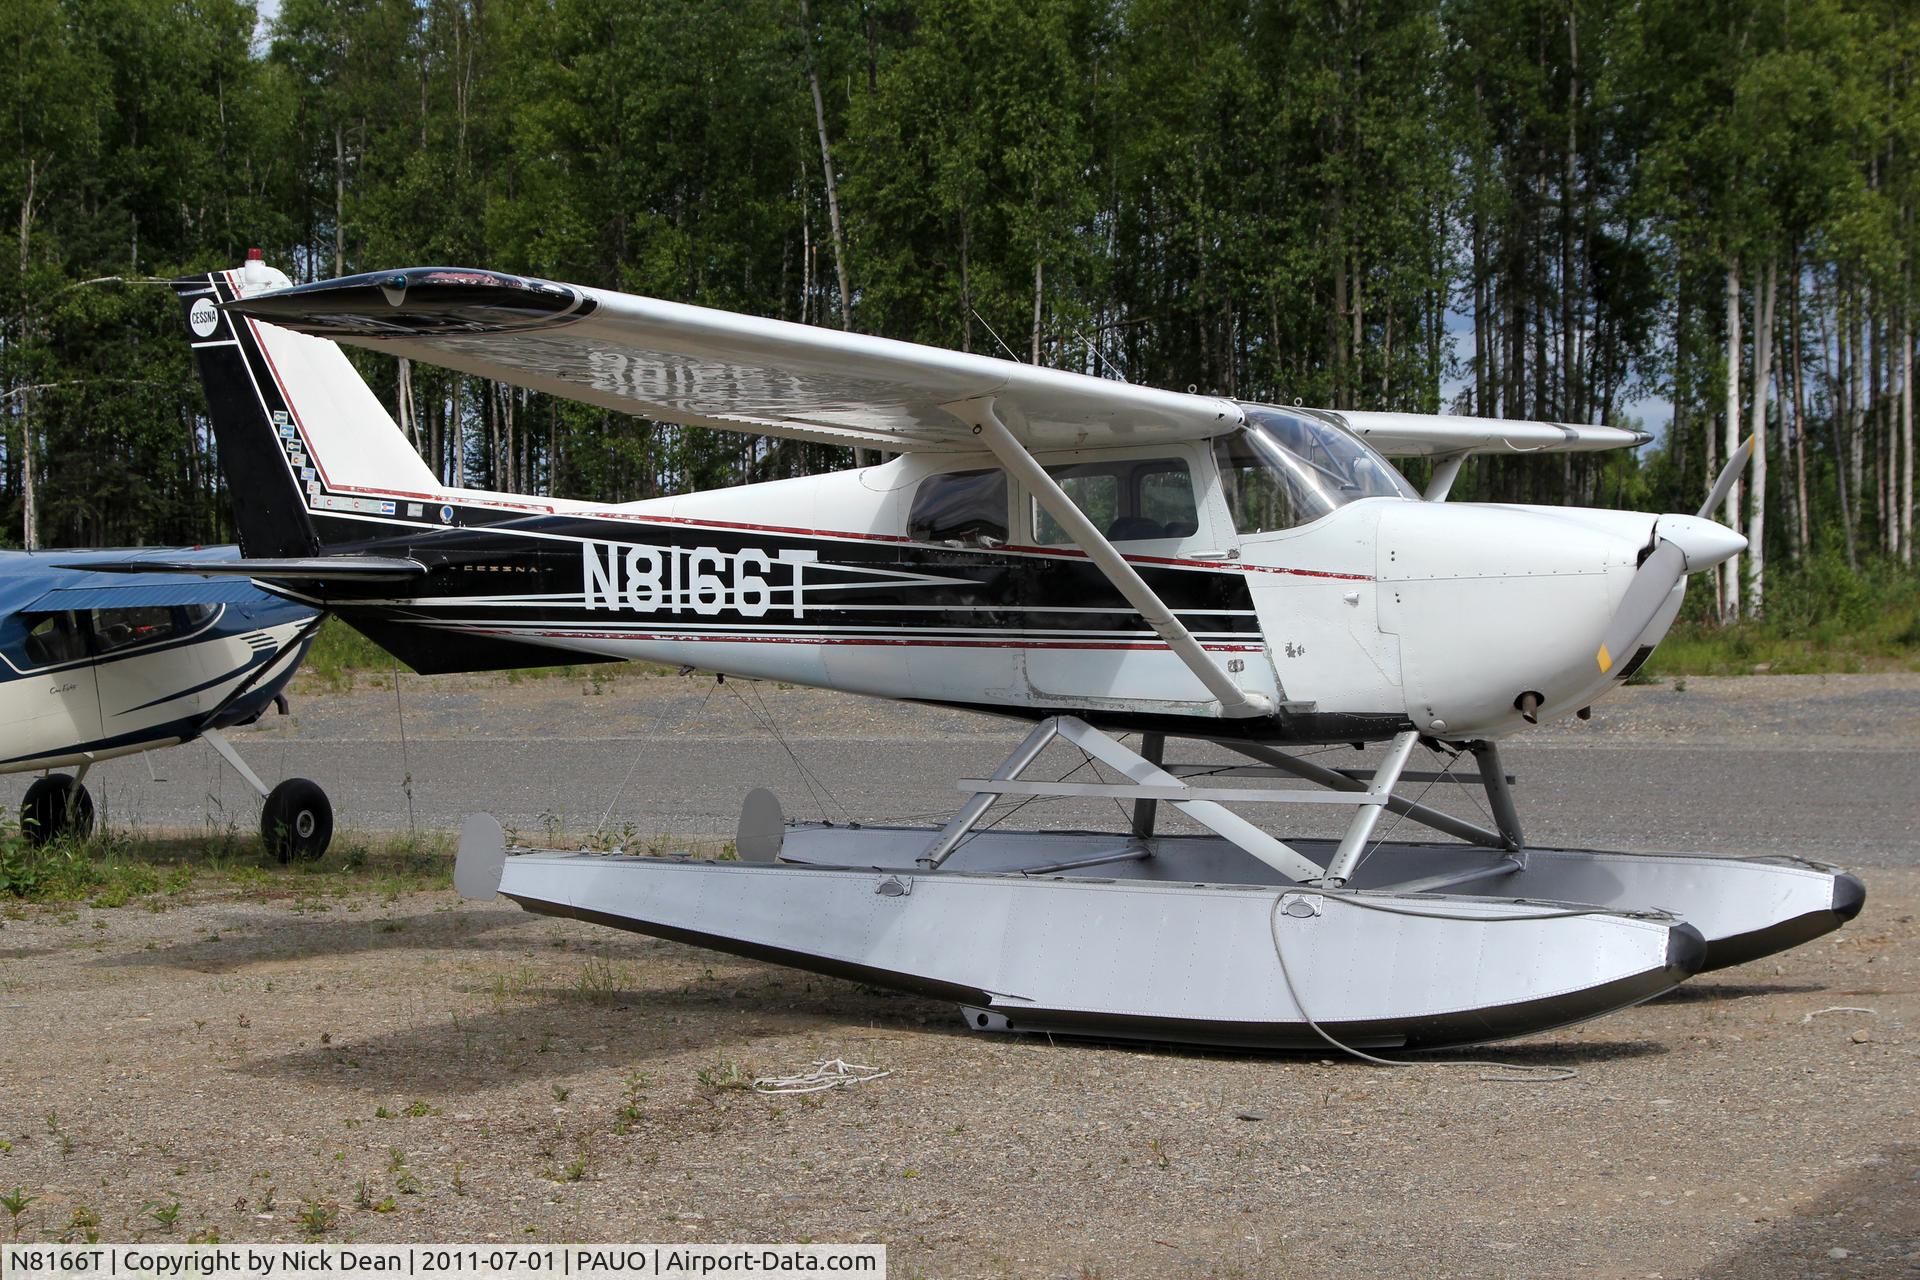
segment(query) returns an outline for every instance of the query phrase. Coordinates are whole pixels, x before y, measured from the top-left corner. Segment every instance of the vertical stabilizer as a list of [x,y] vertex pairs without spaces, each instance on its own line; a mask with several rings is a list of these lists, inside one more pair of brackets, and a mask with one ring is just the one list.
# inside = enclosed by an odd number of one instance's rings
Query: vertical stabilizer
[[315,555],[326,545],[355,539],[353,524],[327,518],[327,513],[390,514],[396,499],[439,501],[445,491],[405,438],[384,407],[335,343],[227,313],[220,305],[246,295],[289,285],[285,275],[264,265],[253,250],[244,269],[178,279],[174,282],[206,395],[221,464],[232,497],[239,542],[248,558]]

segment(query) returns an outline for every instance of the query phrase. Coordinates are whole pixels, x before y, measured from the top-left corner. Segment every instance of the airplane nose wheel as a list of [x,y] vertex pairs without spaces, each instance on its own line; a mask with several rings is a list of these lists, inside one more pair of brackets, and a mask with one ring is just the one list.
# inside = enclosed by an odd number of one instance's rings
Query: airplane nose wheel
[[41,845],[64,836],[84,838],[91,833],[94,823],[94,806],[89,791],[70,774],[52,774],[35,781],[24,795],[20,816],[20,825],[23,833],[32,844]]
[[282,862],[317,859],[327,850],[333,830],[333,816],[330,802],[322,789],[312,781],[301,778],[290,778],[275,786],[267,796],[262,808],[261,827],[264,844]]

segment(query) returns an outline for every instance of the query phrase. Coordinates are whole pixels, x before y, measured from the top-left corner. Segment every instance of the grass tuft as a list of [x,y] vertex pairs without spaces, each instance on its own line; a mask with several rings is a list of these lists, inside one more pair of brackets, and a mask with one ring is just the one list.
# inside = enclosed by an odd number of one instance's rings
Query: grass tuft
[[15,825],[0,816],[0,898],[46,903],[82,903],[108,909],[138,902],[162,910],[172,898],[195,891],[240,890],[255,896],[285,895],[318,901],[314,895],[353,887],[390,896],[451,886],[453,836],[399,834],[365,837],[341,833],[323,859],[284,866],[254,838],[242,838],[232,832],[205,834],[135,834],[104,827],[84,839],[59,839],[39,846],[28,841]]
[[1920,671],[1920,577],[1892,565],[1868,566],[1855,573],[1835,554],[1824,554],[1799,567],[1782,566],[1770,572],[1766,613],[1760,618],[1723,626],[1706,615],[1712,604],[1706,578],[1696,580],[1684,613],[1633,682],[1684,675],[1801,674]]

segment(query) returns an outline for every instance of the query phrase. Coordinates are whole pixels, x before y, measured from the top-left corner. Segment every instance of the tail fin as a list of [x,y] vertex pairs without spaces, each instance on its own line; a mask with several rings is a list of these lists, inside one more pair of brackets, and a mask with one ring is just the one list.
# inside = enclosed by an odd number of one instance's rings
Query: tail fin
[[399,501],[441,501],[444,490],[336,344],[227,313],[220,305],[247,294],[290,284],[286,277],[261,263],[255,250],[244,269],[175,280],[232,502],[242,554],[248,558],[313,556],[328,547],[363,541],[376,531],[354,516],[392,516]]

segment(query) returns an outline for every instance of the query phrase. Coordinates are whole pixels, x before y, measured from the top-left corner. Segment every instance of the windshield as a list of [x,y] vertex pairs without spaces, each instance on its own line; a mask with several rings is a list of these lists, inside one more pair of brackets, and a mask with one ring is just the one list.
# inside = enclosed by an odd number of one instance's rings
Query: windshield
[[1281,530],[1310,522],[1350,502],[1369,497],[1414,498],[1418,496],[1386,460],[1350,432],[1303,413],[1248,406],[1247,424],[1235,433],[1215,439],[1215,450],[1225,493],[1237,530],[1244,534]]

